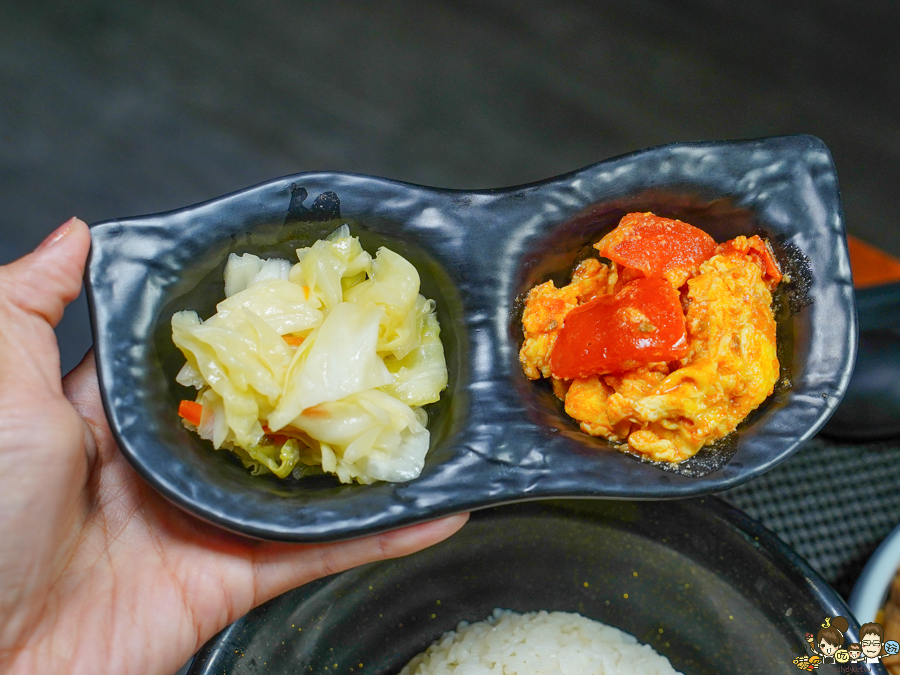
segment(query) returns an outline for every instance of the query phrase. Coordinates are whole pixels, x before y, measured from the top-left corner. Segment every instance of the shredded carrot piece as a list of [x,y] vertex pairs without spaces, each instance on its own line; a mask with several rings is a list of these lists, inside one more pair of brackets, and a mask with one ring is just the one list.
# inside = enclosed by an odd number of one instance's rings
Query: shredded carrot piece
[[307,408],[302,411],[301,415],[313,418],[322,418],[330,416],[327,410],[319,405]]
[[282,336],[284,340],[289,346],[294,347],[299,347],[305,339],[297,336],[289,335]]
[[178,415],[187,421],[196,426],[200,425],[203,407],[202,404],[192,401],[186,400],[182,400],[179,405]]
[[281,446],[289,440],[296,439],[302,440],[303,436],[302,432],[291,426],[287,426],[276,432],[272,431],[267,424],[261,424],[267,441],[277,446]]

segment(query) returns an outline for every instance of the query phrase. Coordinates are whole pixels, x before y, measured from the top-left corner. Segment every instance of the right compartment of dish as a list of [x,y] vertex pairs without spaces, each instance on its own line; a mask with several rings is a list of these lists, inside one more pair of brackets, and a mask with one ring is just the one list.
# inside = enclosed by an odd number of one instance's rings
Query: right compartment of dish
[[[776,325],[776,351],[779,369],[773,392],[741,421],[734,432],[702,448],[696,455],[678,463],[658,462],[660,468],[690,476],[704,476],[724,466],[735,453],[740,435],[751,432],[756,423],[787,400],[795,377],[802,372],[809,348],[810,314],[803,311],[809,303],[808,293],[811,282],[810,265],[802,250],[762,222],[757,214],[726,199],[709,199],[697,194],[650,191],[614,201],[593,204],[570,219],[545,227],[525,248],[515,283],[516,304],[511,315],[510,335],[518,355],[526,337],[522,321],[529,290],[549,280],[558,288],[569,284],[574,270],[582,261],[592,258],[608,263],[593,246],[615,228],[626,214],[650,212],[663,218],[680,220],[702,230],[720,244],[740,236],[758,235],[769,242],[784,277],[773,292],[771,306]],[[581,431],[578,422],[567,414],[549,379],[529,380],[518,363],[516,387],[532,420],[540,425],[557,430],[596,452],[614,451],[614,442]]]

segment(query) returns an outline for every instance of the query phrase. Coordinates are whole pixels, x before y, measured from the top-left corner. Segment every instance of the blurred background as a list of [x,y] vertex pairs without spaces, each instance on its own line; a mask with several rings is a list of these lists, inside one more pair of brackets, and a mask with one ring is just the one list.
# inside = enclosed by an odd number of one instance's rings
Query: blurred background
[[[732,3],[710,0],[690,4],[662,0],[519,2],[510,0],[349,2],[115,0],[4,0],[0,12],[0,265],[21,256],[72,214],[91,222],[174,209],[289,173],[317,170],[361,172],[435,186],[462,188],[500,187],[543,179],[623,153],[663,143],[807,133],[819,136],[830,146],[838,169],[849,231],[898,256],[900,237],[891,222],[900,204],[900,50],[896,36],[900,4],[886,0],[859,2]],[[75,365],[91,342],[83,296],[69,311],[59,331],[64,371]]]

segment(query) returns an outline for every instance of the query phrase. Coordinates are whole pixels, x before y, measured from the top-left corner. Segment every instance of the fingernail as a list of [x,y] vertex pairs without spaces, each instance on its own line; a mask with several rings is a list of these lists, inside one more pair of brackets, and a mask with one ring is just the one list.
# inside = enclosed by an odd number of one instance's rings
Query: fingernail
[[72,217],[48,236],[35,250],[38,251],[50,246],[64,237],[71,229],[73,224],[77,219],[76,217]]

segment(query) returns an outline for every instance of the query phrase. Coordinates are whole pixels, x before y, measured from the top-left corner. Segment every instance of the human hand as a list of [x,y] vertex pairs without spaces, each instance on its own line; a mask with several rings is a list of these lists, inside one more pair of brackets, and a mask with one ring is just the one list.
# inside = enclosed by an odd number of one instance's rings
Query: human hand
[[92,353],[62,382],[54,327],[61,319],[65,305],[77,296],[90,243],[89,229],[82,221],[72,218],[34,252],[0,269],[0,514],[0,671],[14,673],[92,673],[99,672],[171,675],[210,637],[257,605],[295,586],[366,562],[410,554],[450,536],[465,523],[467,516],[458,516],[353,541],[322,545],[290,545],[250,540],[215,528],[184,514],[161,498],[139,478],[115,446],[101,405]]

